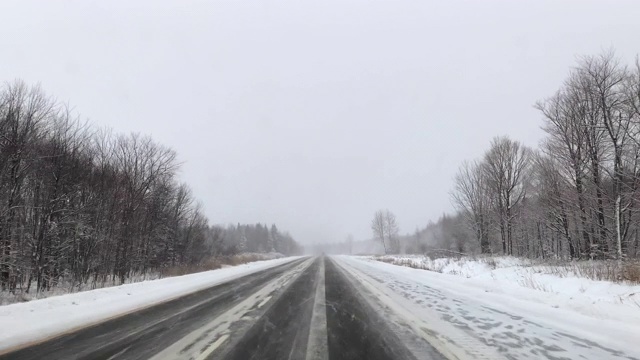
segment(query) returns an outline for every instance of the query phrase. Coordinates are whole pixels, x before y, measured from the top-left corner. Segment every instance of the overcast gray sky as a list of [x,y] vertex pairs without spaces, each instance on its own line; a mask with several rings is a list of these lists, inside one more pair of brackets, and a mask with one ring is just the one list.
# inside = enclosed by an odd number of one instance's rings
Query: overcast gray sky
[[45,91],[74,106],[77,111],[98,126],[108,126],[122,132],[140,131],[177,150],[184,165],[181,175],[202,202],[211,223],[276,223],[302,242],[343,240],[349,232],[359,239],[370,237],[370,221],[376,209],[388,208],[397,215],[402,232],[411,232],[452,209],[448,193],[459,162],[481,155],[494,135],[506,134],[534,147],[541,138],[540,117],[531,104],[555,91],[578,56],[613,47],[621,58],[631,60],[640,50],[640,1],[561,1],[349,0],[105,1],[4,1],[0,5],[0,79],[40,82]]

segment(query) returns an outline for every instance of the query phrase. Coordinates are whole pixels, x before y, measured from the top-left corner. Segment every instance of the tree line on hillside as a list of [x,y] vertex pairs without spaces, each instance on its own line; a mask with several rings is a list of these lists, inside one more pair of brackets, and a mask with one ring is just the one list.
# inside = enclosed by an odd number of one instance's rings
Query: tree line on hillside
[[476,250],[468,244],[473,236],[465,226],[460,226],[462,218],[459,214],[455,218],[445,214],[435,223],[431,222],[423,229],[416,229],[415,234],[400,234],[400,230],[396,215],[389,210],[377,210],[371,223],[373,238],[369,240],[354,242],[353,236],[349,235],[345,241],[326,245],[327,251],[338,253],[354,254],[354,247],[357,253],[367,254],[374,253],[394,254],[403,253],[426,253],[435,254],[437,250],[444,251],[443,255],[450,255],[452,251],[461,254],[466,251],[472,252]]
[[440,239],[442,245],[462,250],[533,257],[556,257],[576,259],[596,259],[637,257],[640,250],[640,121],[640,61],[628,66],[620,62],[612,52],[583,57],[571,71],[558,91],[535,105],[541,116],[546,137],[536,150],[505,136],[495,137],[482,157],[462,163],[455,179],[455,186],[451,194],[458,213],[452,216],[445,216],[416,235]]
[[[229,248],[230,241],[223,235],[230,230],[210,226],[187,185],[179,182],[175,174],[179,167],[175,151],[154,141],[149,137],[136,134],[125,135],[94,129],[74,116],[68,108],[48,97],[38,88],[15,82],[0,89],[0,288],[11,291],[48,290],[63,279],[73,284],[102,283],[109,281],[123,282],[133,274],[154,271],[164,268],[197,264],[209,257],[244,250],[243,246]],[[290,236],[278,233],[270,246],[268,240],[254,240],[252,233],[257,227],[243,227],[247,239],[246,246],[249,251],[278,251],[287,254],[300,250]]]
[[254,225],[230,225],[225,228],[220,227],[216,228],[222,233],[222,245],[224,254],[231,254],[247,252],[252,253],[269,253],[292,254],[298,254],[302,253],[302,248],[292,237],[289,233],[279,231],[274,223],[270,227],[259,223]]

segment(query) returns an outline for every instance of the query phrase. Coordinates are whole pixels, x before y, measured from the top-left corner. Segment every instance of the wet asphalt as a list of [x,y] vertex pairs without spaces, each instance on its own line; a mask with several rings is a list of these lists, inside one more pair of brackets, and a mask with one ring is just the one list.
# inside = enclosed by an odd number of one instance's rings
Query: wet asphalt
[[[408,350],[383,317],[372,308],[362,293],[357,290],[353,280],[330,258],[322,256],[312,259],[300,259],[200,291],[21,349],[0,355],[0,360],[55,359],[148,359],[230,309],[235,305],[270,282],[300,266],[307,260],[310,264],[294,280],[278,292],[256,319],[232,333],[225,345],[203,358],[240,360],[263,359],[301,359],[308,360],[343,359],[443,359],[432,347],[418,356]],[[324,302],[321,308],[321,321],[326,322],[326,340],[321,333],[320,343],[326,343],[316,355],[307,348],[313,328],[318,326],[314,310],[318,289],[323,289]]]

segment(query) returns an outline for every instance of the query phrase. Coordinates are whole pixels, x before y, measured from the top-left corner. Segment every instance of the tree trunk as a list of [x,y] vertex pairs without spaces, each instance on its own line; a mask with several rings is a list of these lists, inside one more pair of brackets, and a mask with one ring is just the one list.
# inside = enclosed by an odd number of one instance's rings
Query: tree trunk
[[615,209],[616,231],[617,254],[617,260],[621,260],[623,255],[622,250],[621,226],[620,220],[621,210],[621,196],[620,194],[616,197],[615,205]]

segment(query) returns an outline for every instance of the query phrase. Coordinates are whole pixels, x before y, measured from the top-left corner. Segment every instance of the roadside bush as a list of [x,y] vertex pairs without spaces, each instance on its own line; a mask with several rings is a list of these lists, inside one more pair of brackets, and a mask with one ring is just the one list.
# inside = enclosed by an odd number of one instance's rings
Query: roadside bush
[[630,263],[625,263],[623,266],[623,279],[629,282],[637,284],[640,284],[640,262],[632,263],[628,262]]

